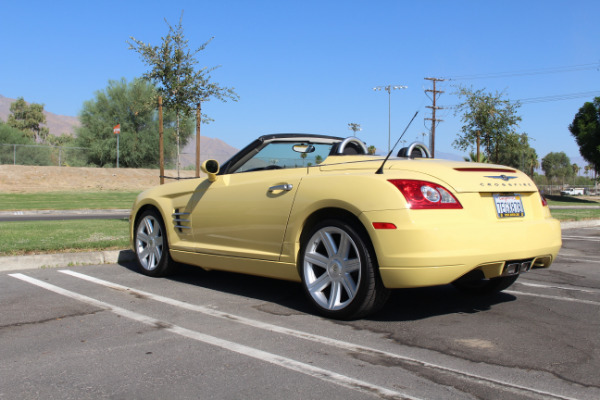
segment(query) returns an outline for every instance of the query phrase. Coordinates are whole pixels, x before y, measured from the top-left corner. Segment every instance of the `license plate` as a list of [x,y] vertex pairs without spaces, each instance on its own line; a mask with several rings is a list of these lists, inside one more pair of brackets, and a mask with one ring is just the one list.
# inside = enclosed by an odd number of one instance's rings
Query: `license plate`
[[525,216],[524,209],[522,203],[521,195],[517,194],[513,194],[509,195],[505,194],[496,194],[493,195],[497,213],[498,217],[501,218],[522,217]]

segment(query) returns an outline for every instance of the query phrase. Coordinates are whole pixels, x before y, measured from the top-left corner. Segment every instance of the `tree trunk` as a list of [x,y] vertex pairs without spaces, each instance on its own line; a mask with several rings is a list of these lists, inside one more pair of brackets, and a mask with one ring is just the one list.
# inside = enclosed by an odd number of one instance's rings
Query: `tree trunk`
[[177,178],[179,181],[180,177],[180,119],[179,112],[177,112],[176,119],[176,137],[177,157]]
[[200,135],[201,113],[201,102],[199,102],[197,106],[196,117],[196,175],[194,176],[199,177],[200,175]]
[[163,115],[162,100],[162,96],[159,96],[158,100],[159,108],[159,153],[160,161],[159,160],[160,168],[160,185],[164,184],[164,148],[163,135],[164,131],[163,126]]

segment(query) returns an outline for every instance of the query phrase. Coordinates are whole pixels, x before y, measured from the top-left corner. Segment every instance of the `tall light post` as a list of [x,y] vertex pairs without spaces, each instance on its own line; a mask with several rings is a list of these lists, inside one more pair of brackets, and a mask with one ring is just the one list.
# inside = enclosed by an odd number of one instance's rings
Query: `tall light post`
[[380,91],[384,90],[388,92],[388,152],[390,151],[391,145],[391,91],[398,89],[406,89],[408,86],[400,85],[388,85],[386,86],[377,86],[372,89],[375,91]]

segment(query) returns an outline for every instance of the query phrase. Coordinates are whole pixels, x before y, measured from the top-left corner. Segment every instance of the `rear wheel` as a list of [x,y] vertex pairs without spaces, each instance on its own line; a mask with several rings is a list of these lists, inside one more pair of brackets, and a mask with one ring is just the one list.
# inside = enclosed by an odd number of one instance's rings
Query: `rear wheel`
[[389,295],[389,290],[384,287],[378,272],[376,261],[371,248],[369,239],[359,230],[355,229],[351,224],[337,220],[326,220],[315,226],[306,236],[302,244],[300,260],[300,269],[304,291],[310,301],[322,315],[337,319],[356,319],[376,311],[384,305]]
[[477,295],[484,295],[496,293],[506,289],[509,287],[518,279],[519,275],[513,275],[511,276],[499,277],[488,279],[483,278],[475,279],[471,279],[464,277],[457,280],[452,283],[457,289],[465,293]]
[[135,226],[134,247],[135,245],[136,260],[140,271],[146,275],[156,277],[168,275],[173,271],[173,264],[170,257],[165,227],[160,214],[154,210],[147,210],[140,215]]

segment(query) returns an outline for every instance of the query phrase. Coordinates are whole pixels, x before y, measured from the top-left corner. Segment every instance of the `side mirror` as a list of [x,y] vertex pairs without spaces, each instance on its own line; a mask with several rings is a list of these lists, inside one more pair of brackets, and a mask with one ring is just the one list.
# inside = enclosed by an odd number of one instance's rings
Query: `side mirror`
[[202,171],[208,175],[208,178],[210,182],[212,182],[216,181],[220,168],[218,161],[211,159],[209,159],[202,164],[201,169]]

